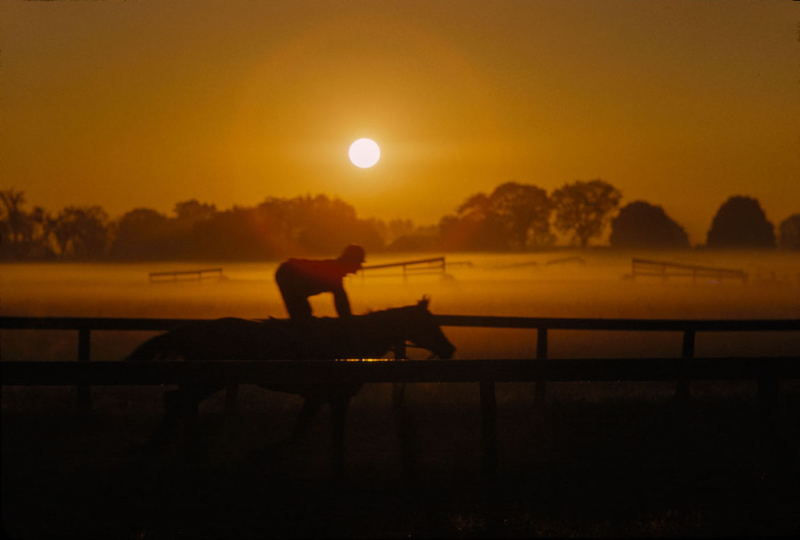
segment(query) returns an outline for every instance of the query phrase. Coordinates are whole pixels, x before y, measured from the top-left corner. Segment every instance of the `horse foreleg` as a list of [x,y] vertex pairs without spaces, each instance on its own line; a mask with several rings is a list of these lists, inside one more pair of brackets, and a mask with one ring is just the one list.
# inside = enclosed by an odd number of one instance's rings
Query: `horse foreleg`
[[311,421],[319,411],[324,402],[324,400],[319,396],[311,395],[307,395],[306,394],[302,409],[296,421],[290,440],[294,441],[300,439],[307,431],[310,425]]
[[197,418],[198,420],[199,403],[216,392],[220,390],[223,386],[215,385],[190,385],[192,386],[182,387],[182,391],[178,405],[179,411],[184,423],[184,456],[192,460],[200,454],[200,439]]
[[344,474],[344,438],[346,418],[351,395],[344,396],[333,396],[329,401],[331,411],[333,440],[333,452],[332,459],[333,473],[336,478],[341,478]]
[[167,445],[174,440],[178,423],[181,417],[181,406],[183,389],[179,389],[167,391],[164,395],[164,403],[165,413],[154,433],[143,445],[143,451],[161,453]]

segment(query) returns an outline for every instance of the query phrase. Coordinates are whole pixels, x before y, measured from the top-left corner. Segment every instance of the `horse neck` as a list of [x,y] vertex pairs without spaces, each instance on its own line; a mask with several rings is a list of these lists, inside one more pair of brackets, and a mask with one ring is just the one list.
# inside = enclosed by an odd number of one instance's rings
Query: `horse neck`
[[394,308],[358,316],[360,332],[364,345],[375,351],[380,350],[380,355],[384,354],[398,345],[404,343],[407,338],[406,325],[402,314],[397,311],[403,308]]

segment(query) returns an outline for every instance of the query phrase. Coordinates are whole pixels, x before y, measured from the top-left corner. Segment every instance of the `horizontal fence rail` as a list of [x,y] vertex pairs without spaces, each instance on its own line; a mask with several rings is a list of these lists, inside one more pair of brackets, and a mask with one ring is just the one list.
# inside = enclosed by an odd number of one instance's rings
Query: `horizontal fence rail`
[[[0,330],[78,330],[78,362],[0,361],[0,385],[77,385],[78,404],[83,411],[91,407],[90,385],[150,385],[212,382],[228,386],[227,407],[234,405],[238,384],[390,383],[427,383],[479,383],[483,435],[484,471],[492,475],[498,467],[496,382],[536,382],[534,400],[538,407],[544,404],[545,385],[549,382],[590,381],[677,381],[676,396],[678,404],[689,399],[689,380],[757,380],[759,387],[759,408],[764,438],[769,438],[771,412],[775,406],[780,380],[800,379],[800,351],[790,351],[790,355],[779,357],[694,358],[696,332],[747,332],[800,331],[800,319],[700,320],[642,319],[535,318],[494,316],[436,315],[436,320],[441,326],[536,329],[536,359],[520,359],[421,361],[369,361],[169,362],[133,363],[121,361],[90,362],[90,336],[92,331],[164,331],[198,319],[39,317],[0,317]],[[664,358],[548,359],[548,335],[551,330],[630,331],[663,331],[684,333],[679,357]],[[394,397],[402,402],[402,392]]]
[[495,316],[449,315],[438,315],[434,317],[440,326],[502,328],[519,328],[565,330],[606,330],[631,331],[800,331],[800,319],[722,319],[718,320],[704,319],[691,320],[665,319],[606,319],[584,318],[539,318]]
[[[610,319],[588,318],[548,318],[497,316],[453,315],[434,315],[436,322],[442,326],[462,327],[550,329],[555,330],[605,330],[628,331],[700,331],[704,332],[727,331],[800,331],[800,319]],[[148,331],[169,330],[179,325],[208,319],[65,317],[24,317],[2,316],[0,320],[0,329],[77,330],[83,329],[108,331],[117,330],[139,330]]]
[[153,272],[149,273],[149,280],[152,282],[177,281],[183,278],[202,280],[205,275],[213,275],[219,278],[221,278],[223,274],[223,268],[207,268],[209,269],[204,269],[177,271],[171,271]]
[[692,277],[695,282],[699,278],[716,278],[721,281],[725,277],[730,277],[742,280],[742,282],[746,282],[748,278],[747,273],[739,269],[734,269],[675,263],[665,261],[661,261],[632,258],[632,277],[643,276],[654,276],[666,279],[670,277]]
[[[383,270],[391,268],[402,268],[402,273],[396,275],[402,275],[405,279],[410,275],[418,275],[434,273],[445,275],[448,264],[453,267],[453,263],[447,263],[444,256],[431,258],[403,261],[374,265],[370,265],[362,266],[358,272],[363,281],[367,275],[367,271],[379,270]],[[373,277],[392,277],[396,274],[383,274],[379,273]]]
[[373,265],[366,265],[361,267],[360,271],[372,270],[390,268],[403,267],[404,269],[407,267],[411,268],[418,265],[435,265],[443,267],[445,266],[445,257],[435,257],[433,258],[420,259]]
[[791,357],[752,357],[696,358],[687,363],[680,358],[650,358],[645,360],[624,358],[535,360],[505,359],[481,360],[413,361],[396,362],[389,360],[363,361],[276,361],[152,362],[139,363],[119,361],[85,363],[41,361],[20,361],[0,362],[0,379],[3,385],[148,385],[204,383],[229,384],[272,384],[405,383],[528,382],[537,381],[560,382],[599,381],[673,381],[684,377],[696,380],[755,380],[763,378],[800,379],[800,355]]

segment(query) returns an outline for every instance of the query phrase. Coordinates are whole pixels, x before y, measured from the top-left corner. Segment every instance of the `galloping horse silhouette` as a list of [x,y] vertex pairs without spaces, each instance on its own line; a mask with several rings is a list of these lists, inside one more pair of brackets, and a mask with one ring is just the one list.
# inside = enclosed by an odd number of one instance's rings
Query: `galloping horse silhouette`
[[[194,322],[176,328],[143,343],[126,358],[130,361],[172,360],[197,361],[240,360],[264,361],[275,360],[329,360],[353,358],[379,358],[406,341],[447,360],[453,356],[455,348],[444,335],[428,308],[428,299],[424,298],[415,305],[389,309],[346,318],[316,318],[306,321],[271,319],[260,321],[232,318]],[[328,402],[332,414],[334,445],[334,466],[337,473],[342,471],[344,426],[349,401],[360,389],[361,383],[338,384],[273,385],[266,383],[258,385],[273,390],[299,394],[306,399],[291,438],[297,439],[304,434],[311,420],[324,403]],[[153,449],[162,449],[173,438],[177,422],[183,417],[187,426],[187,433],[192,433],[199,403],[223,388],[224,384],[186,384],[165,394],[165,416],[155,434],[147,444]]]

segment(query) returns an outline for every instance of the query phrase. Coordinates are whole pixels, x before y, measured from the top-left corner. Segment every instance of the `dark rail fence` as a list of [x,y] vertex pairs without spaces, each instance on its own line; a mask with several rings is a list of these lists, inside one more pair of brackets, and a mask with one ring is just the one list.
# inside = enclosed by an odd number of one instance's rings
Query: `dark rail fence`
[[[758,380],[761,417],[766,423],[775,404],[780,380],[800,379],[800,350],[783,357],[694,358],[696,332],[800,331],[800,320],[704,320],[541,318],[455,315],[437,315],[440,326],[535,329],[537,333],[536,359],[515,359],[383,362],[331,362],[319,361],[297,362],[160,362],[156,363],[90,362],[90,332],[107,330],[167,330],[196,319],[86,318],[60,317],[0,317],[0,329],[78,330],[78,362],[0,361],[0,384],[5,385],[77,385],[78,406],[84,410],[91,407],[90,385],[144,385],[223,381],[228,385],[228,407],[233,405],[239,384],[265,381],[286,383],[309,382],[356,382],[373,383],[468,382],[479,383],[484,443],[484,466],[487,472],[496,471],[498,458],[496,433],[497,417],[495,382],[536,382],[534,401],[540,407],[544,405],[546,383],[572,381],[677,381],[676,397],[679,404],[688,401],[690,380]],[[663,331],[683,333],[681,356],[672,358],[547,359],[549,330]],[[395,393],[395,402],[402,402],[402,392]],[[401,346],[395,357],[405,357]]]
[[[675,263],[666,261],[648,260],[633,257],[631,278],[646,276],[660,277],[665,280],[671,277],[691,277],[695,284],[698,278],[714,279],[718,282],[722,282],[726,278],[740,279],[742,283],[748,282],[748,274],[742,270]],[[774,273],[772,273],[772,281],[774,281]]]
[[374,277],[393,277],[400,275],[405,279],[410,275],[433,274],[446,274],[447,267],[451,267],[473,266],[470,261],[446,261],[446,257],[438,257],[422,259],[402,261],[376,265],[369,265],[363,266],[358,272],[363,281],[367,275],[367,271],[381,270],[397,268],[402,268],[401,274],[378,274]]
[[187,279],[201,281],[206,275],[214,276],[218,278],[223,278],[223,268],[210,268],[208,269],[204,269],[180,271],[173,271],[153,272],[149,273],[149,282],[175,282]]

